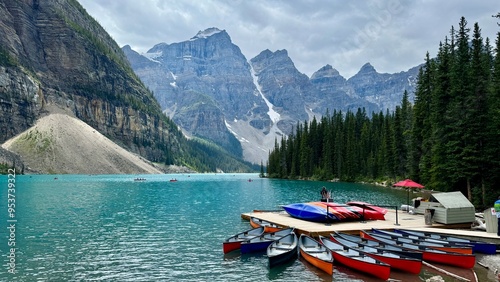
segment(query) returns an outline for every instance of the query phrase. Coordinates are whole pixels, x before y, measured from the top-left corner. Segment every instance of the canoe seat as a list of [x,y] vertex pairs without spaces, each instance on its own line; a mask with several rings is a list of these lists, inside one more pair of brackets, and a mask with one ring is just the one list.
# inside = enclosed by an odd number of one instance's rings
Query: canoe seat
[[284,248],[276,247],[272,247],[272,249],[280,250],[284,250],[287,251],[291,249],[289,248]]
[[321,250],[307,250],[308,253],[327,253],[327,251]]
[[279,245],[288,246],[293,245],[291,243],[287,243],[283,242],[284,243],[281,242],[276,245]]

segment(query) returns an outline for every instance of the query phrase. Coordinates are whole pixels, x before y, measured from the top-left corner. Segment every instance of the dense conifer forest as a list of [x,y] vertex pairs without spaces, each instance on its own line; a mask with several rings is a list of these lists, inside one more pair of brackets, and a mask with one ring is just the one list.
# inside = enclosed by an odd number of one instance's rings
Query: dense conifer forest
[[420,69],[414,104],[410,102],[406,92],[400,106],[393,111],[367,114],[364,110],[328,113],[319,120],[297,124],[294,135],[276,141],[274,149],[270,152],[267,167],[267,175],[272,178],[309,179],[351,181],[387,181],[391,183],[408,177],[424,185],[429,189],[444,191],[462,191],[477,208],[490,207],[500,192],[500,31],[497,35],[495,48],[491,46],[488,38],[483,39],[477,22],[470,30],[466,19],[462,17],[457,28],[452,27],[449,35],[440,43],[437,56],[433,59],[427,54],[424,67]]

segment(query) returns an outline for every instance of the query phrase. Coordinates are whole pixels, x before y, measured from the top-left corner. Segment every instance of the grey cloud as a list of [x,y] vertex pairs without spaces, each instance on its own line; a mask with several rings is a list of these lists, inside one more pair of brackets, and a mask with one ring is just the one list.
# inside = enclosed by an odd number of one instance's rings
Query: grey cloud
[[324,65],[330,64],[346,77],[354,75],[364,63],[369,62],[380,72],[399,72],[422,63],[427,51],[432,55],[437,51],[438,43],[447,35],[452,25],[456,26],[461,16],[465,16],[471,28],[475,22],[479,22],[483,32],[483,37],[489,37],[492,42],[498,29],[497,20],[490,16],[499,12],[497,0],[472,1],[464,0],[431,1],[375,0],[370,1],[276,0],[233,1],[229,0],[184,1],[164,0],[131,0],[109,1],[79,0],[83,7],[107,30],[120,46],[127,44],[137,51],[144,52],[159,42],[172,43],[187,40],[201,30],[211,27],[224,28],[249,60],[265,49],[275,50],[286,49],[298,69],[309,76]]

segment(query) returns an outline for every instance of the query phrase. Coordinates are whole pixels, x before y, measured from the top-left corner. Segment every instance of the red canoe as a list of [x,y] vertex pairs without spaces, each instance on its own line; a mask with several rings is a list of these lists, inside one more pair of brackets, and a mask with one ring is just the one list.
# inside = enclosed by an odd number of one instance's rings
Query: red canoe
[[271,233],[276,232],[282,229],[277,225],[273,223],[260,219],[253,217],[250,218],[250,223],[251,227],[255,228],[262,227],[260,226],[264,227],[264,232],[267,233]]
[[304,234],[302,234],[299,239],[299,246],[300,254],[306,261],[327,273],[331,276],[333,273],[333,257],[331,251],[323,245],[311,237]]
[[341,245],[326,237],[320,236],[320,240],[322,244],[326,246],[332,253],[335,263],[340,263],[346,266],[359,271],[379,278],[383,280],[389,279],[390,273],[390,265],[347,246]]
[[[359,201],[358,201],[351,201],[346,203],[347,205],[357,207],[362,209],[365,214],[365,219],[370,220],[370,219],[377,220],[385,220],[385,214],[386,214],[388,210],[384,208],[368,203]],[[367,216],[372,218],[366,218]]]

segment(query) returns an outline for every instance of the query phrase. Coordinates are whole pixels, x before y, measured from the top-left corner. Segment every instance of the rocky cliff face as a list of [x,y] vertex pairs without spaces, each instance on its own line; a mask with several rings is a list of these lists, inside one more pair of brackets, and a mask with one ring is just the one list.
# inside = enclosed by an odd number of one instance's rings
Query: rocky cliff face
[[0,34],[0,106],[2,110],[0,117],[0,130],[5,133],[0,136],[0,143],[31,127],[39,116],[51,111],[64,111],[79,118],[111,139],[153,161],[168,161],[169,155],[165,148],[166,143],[175,153],[181,150],[177,131],[174,124],[162,115],[160,107],[155,99],[133,72],[122,51],[106,32],[85,11],[76,0],[55,0],[51,1],[23,0],[16,1],[0,0]]
[[309,120],[309,111],[307,105],[311,97],[312,89],[307,76],[299,72],[295,67],[286,50],[279,50],[273,53],[269,50],[265,50],[250,61],[255,74],[258,78],[257,82],[262,93],[273,106],[273,109],[280,114],[280,119],[277,126],[286,134],[290,134],[297,121]]
[[[355,111],[359,108],[364,108],[368,114],[387,109],[392,110],[401,103],[404,90],[408,90],[411,99],[414,88],[414,81],[418,68],[396,74],[380,74],[369,64],[365,65],[358,74],[347,80],[343,77],[332,66],[327,65],[316,72],[310,78],[297,70],[286,50],[271,51],[266,49],[248,62],[237,46],[232,43],[230,37],[225,31],[214,28],[209,28],[186,41],[172,44],[160,43],[144,54],[139,54],[126,45],[123,49],[134,70],[145,84],[150,88],[166,113],[189,134],[209,139],[236,153],[242,147],[244,159],[256,163],[265,162],[269,150],[273,148],[275,139],[291,133],[298,122],[310,121],[314,116],[318,117],[335,110]],[[238,139],[240,145],[236,144],[234,137]]]

